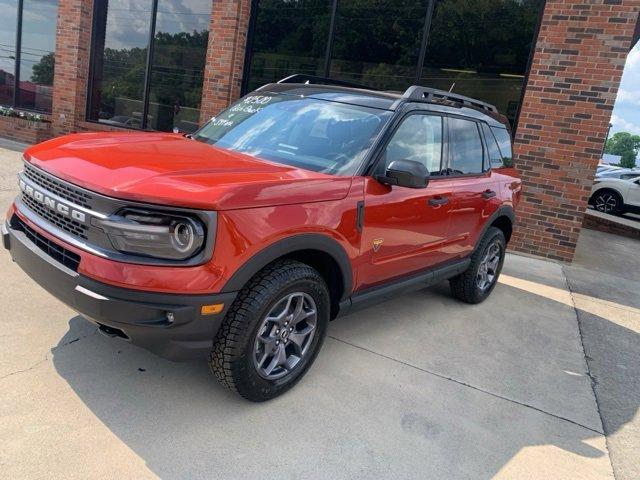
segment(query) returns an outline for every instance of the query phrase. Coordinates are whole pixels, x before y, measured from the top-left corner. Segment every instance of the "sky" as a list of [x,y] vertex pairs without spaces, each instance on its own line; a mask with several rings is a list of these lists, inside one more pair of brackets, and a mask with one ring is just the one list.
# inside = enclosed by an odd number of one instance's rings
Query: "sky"
[[626,131],[633,134],[640,135],[640,42],[638,42],[629,54],[625,66],[621,83],[614,107],[612,117],[610,123],[613,125],[611,129],[611,135],[616,132],[622,131]]

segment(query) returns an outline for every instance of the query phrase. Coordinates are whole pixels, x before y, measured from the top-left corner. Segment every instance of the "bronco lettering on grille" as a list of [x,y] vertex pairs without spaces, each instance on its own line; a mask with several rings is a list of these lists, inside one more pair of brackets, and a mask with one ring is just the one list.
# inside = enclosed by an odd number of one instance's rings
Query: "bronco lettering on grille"
[[20,190],[26,195],[32,198],[46,207],[60,214],[82,223],[86,223],[86,215],[81,211],[77,210],[71,206],[60,202],[27,184],[24,180],[20,179],[19,184]]

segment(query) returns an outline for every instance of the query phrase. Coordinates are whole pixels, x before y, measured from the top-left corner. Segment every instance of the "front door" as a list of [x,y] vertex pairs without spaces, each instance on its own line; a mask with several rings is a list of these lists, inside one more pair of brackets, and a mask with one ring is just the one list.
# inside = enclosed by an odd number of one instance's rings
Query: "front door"
[[362,236],[362,262],[358,269],[358,288],[365,288],[442,263],[452,257],[449,248],[449,214],[452,204],[452,181],[440,175],[444,155],[443,118],[434,114],[413,113],[403,119],[396,129],[383,152],[376,168],[376,173],[384,172],[389,163],[395,160],[405,159],[422,162],[433,175],[427,187],[420,189],[383,185],[372,176],[365,177],[364,194],[364,224]]

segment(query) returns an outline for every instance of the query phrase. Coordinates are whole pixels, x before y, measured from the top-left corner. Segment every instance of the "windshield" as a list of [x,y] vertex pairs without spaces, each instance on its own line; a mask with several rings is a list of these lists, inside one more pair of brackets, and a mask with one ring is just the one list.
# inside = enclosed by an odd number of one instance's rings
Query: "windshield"
[[252,94],[244,98],[206,124],[193,135],[196,140],[212,144],[225,149],[237,151],[271,161],[328,174],[351,175],[355,173],[376,137],[391,116],[390,112],[376,109],[332,102],[305,97],[263,94]]

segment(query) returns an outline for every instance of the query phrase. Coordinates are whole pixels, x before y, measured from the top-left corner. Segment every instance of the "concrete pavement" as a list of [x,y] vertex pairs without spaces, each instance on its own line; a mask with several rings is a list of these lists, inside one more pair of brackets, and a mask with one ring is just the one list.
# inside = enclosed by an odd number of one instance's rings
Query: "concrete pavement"
[[[306,378],[287,395],[265,404],[251,404],[227,392],[212,379],[204,363],[172,364],[124,342],[96,334],[96,328],[39,288],[0,251],[0,303],[4,312],[0,343],[0,470],[9,478],[343,478],[446,479],[467,478],[604,478],[633,479],[639,463],[637,426],[639,395],[636,308],[640,307],[634,278],[617,270],[630,267],[628,258],[604,258],[597,239],[583,237],[577,263],[570,267],[513,255],[508,256],[501,283],[488,301],[478,306],[463,305],[449,297],[446,284],[415,291],[332,323],[324,349]],[[15,174],[19,168],[19,154],[0,149],[0,208],[4,209],[15,193]],[[600,252],[596,261],[586,249]],[[603,276],[589,279],[591,271]]]

